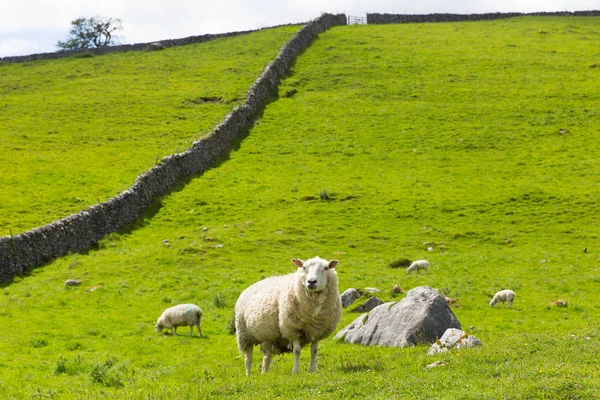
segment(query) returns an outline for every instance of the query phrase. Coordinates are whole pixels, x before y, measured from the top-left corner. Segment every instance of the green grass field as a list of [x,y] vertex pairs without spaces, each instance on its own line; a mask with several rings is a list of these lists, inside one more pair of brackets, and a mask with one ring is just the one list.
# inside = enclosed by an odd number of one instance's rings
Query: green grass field
[[[599,18],[526,18],[485,22],[338,27],[326,32],[301,56],[280,88],[280,98],[269,104],[249,134],[222,163],[160,200],[160,207],[135,228],[103,239],[96,250],[61,258],[5,285],[0,300],[0,398],[256,399],[287,398],[575,399],[600,397],[600,369],[597,355],[600,339],[600,253],[598,237],[600,162],[597,140],[599,129],[600,35]],[[237,295],[260,278],[294,271],[291,259],[317,256],[339,259],[340,289],[379,287],[383,301],[400,300],[389,292],[394,283],[406,290],[427,284],[460,301],[462,307],[453,309],[463,327],[483,341],[483,347],[427,357],[428,345],[409,349],[369,348],[324,340],[320,346],[317,373],[308,374],[309,350],[303,350],[300,373],[291,377],[292,356],[274,358],[270,374],[258,374],[259,352],[256,348],[253,376],[247,378],[233,335],[228,332]],[[164,308],[182,302],[193,302],[204,308],[203,339],[154,333],[154,323]],[[429,275],[406,275],[404,270],[388,268],[392,261],[402,258],[427,258],[432,264]],[[513,309],[487,306],[492,294],[506,287],[518,293]],[[8,202],[5,224],[16,226],[18,207]],[[64,289],[62,283],[69,278],[83,279],[82,287]],[[20,187],[6,184],[3,196],[18,195]],[[359,316],[345,310],[340,328]],[[114,145],[117,160],[131,149]],[[569,302],[565,309],[549,305],[558,298]],[[426,365],[440,359],[447,365],[429,370]],[[197,116],[190,110],[187,123],[198,124]],[[114,165],[114,174],[125,174],[126,167]],[[135,59],[150,54],[131,54],[120,57]],[[0,66],[4,80],[7,69],[23,66]],[[75,189],[69,178],[60,184]],[[67,62],[100,62],[97,58]],[[55,202],[68,204],[60,195]]]
[[116,195],[132,185],[136,177],[165,156],[184,150],[219,123],[229,111],[244,100],[248,89],[268,63],[276,56],[279,49],[297,30],[299,26],[289,26],[198,44],[171,48],[161,52],[133,52],[89,58],[72,58],[50,61],[0,65],[0,91],[2,102],[0,112],[0,186],[4,189],[0,195],[0,203],[6,211],[0,214],[0,235],[16,234],[67,216]]

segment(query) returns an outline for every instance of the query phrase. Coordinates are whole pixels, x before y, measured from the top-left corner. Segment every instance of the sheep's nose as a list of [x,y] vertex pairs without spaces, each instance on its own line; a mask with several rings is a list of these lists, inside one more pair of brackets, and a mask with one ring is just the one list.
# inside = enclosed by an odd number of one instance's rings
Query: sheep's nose
[[317,284],[317,280],[315,279],[309,279],[307,282],[309,287],[315,286]]

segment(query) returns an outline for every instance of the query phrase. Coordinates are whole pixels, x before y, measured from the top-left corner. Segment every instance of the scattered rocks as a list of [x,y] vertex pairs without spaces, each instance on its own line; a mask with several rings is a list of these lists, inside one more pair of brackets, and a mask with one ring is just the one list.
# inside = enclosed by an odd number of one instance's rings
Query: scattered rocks
[[81,280],[71,279],[67,279],[64,284],[65,287],[72,286],[79,286],[82,282]]
[[446,295],[445,300],[447,304],[456,308],[461,308],[460,299],[456,298],[452,298],[447,296]]
[[374,296],[370,298],[364,303],[353,310],[351,311],[356,312],[368,312],[380,305],[384,302],[378,298],[379,297]]
[[460,323],[438,290],[425,286],[410,289],[405,298],[398,302],[390,302],[382,304],[376,307],[367,314],[363,314],[335,335],[335,339],[342,339],[347,343],[363,344],[369,346],[378,345],[392,347],[406,347],[413,346],[417,343],[434,343],[437,338],[441,337],[448,328],[460,328]]
[[480,346],[482,345],[481,341],[474,336],[470,336],[460,329],[450,328],[443,334],[441,338],[432,345],[427,354],[432,355],[446,352],[452,349],[468,348]]
[[166,247],[171,247],[170,241],[168,239],[164,239],[162,242],[162,244]]
[[437,367],[446,365],[446,362],[444,361],[437,361],[427,365],[426,368],[429,369]]
[[568,307],[568,303],[566,300],[558,299],[560,300],[555,300],[551,301],[551,305],[557,307]]
[[394,294],[400,294],[404,293],[404,290],[399,287],[398,285],[394,285],[391,289],[391,293]]
[[379,293],[380,291],[379,289],[372,287],[367,287],[363,289],[366,291],[372,293]]
[[362,293],[358,290],[354,288],[350,288],[348,289],[342,293],[341,297],[342,307],[346,308],[352,304],[359,298],[362,296]]

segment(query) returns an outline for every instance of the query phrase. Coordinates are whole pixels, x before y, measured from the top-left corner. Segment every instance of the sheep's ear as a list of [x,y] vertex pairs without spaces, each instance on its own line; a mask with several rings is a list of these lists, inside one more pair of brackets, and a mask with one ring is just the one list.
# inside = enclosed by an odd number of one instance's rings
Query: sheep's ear
[[299,268],[303,268],[304,261],[299,259],[294,258],[294,259],[291,260],[293,264],[294,264]]
[[328,267],[331,269],[333,269],[338,265],[339,261],[337,260],[331,260]]

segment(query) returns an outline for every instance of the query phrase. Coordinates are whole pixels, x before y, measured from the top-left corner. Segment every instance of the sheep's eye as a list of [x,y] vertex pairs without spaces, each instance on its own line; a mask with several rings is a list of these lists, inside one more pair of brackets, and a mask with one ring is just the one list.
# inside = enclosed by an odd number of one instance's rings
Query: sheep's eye
[[327,271],[329,268],[330,267],[324,267],[324,271]]

